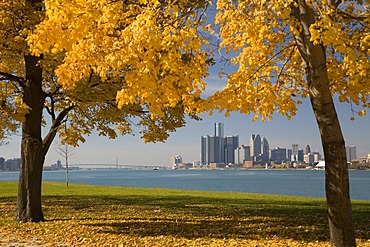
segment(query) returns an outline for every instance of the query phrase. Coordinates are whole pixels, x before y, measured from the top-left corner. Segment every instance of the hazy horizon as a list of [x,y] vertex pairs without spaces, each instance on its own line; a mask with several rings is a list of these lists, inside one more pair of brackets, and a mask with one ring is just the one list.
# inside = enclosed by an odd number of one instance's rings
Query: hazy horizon
[[[307,99],[299,108],[298,114],[289,121],[276,113],[273,120],[261,123],[260,121],[252,122],[250,116],[233,113],[228,117],[224,117],[223,114],[215,113],[212,117],[204,116],[202,121],[189,120],[186,126],[171,134],[166,143],[144,143],[138,134],[134,136],[125,136],[112,140],[105,137],[98,137],[96,133],[90,136],[86,136],[86,142],[79,145],[69,159],[70,164],[116,164],[116,158],[119,164],[130,165],[170,165],[170,158],[176,155],[181,155],[184,162],[192,162],[200,159],[200,136],[213,135],[215,121],[224,123],[224,135],[239,135],[239,145],[249,145],[250,134],[258,134],[262,137],[267,137],[271,149],[278,147],[291,148],[292,144],[297,143],[300,149],[304,149],[305,145],[310,145],[312,151],[319,151],[323,156],[319,132],[312,110]],[[347,146],[351,145],[356,146],[357,158],[365,157],[370,151],[370,145],[369,116],[357,117],[355,121],[350,120],[352,113],[349,104],[337,103],[337,109],[346,143]],[[13,136],[13,140],[10,140],[9,144],[0,147],[0,157],[7,159],[20,157],[20,136]],[[50,149],[44,161],[46,166],[53,164],[59,159],[64,163],[62,156],[57,153],[57,139]]]

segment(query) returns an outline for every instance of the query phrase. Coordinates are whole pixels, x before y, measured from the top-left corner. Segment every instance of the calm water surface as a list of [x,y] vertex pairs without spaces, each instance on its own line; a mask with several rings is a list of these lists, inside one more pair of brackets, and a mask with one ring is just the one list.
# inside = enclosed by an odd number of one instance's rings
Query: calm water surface
[[[97,185],[153,188],[157,187],[166,188],[193,190],[230,191],[288,195],[312,197],[325,197],[325,184],[324,171],[314,170],[118,170],[112,169],[110,170],[74,170],[69,172],[70,179],[70,183],[79,183]],[[370,171],[350,171],[351,198],[361,200],[370,200]],[[43,173],[43,181],[54,181],[65,182],[65,171],[47,171]],[[18,180],[18,172],[0,172],[0,181],[11,180]]]

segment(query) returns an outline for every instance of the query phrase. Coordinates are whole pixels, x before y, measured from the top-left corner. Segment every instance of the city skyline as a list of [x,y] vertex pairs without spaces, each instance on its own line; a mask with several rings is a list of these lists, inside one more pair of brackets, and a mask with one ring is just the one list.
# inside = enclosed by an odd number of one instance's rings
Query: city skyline
[[[200,148],[199,137],[204,135],[211,134],[215,122],[221,122],[225,124],[225,135],[239,135],[239,144],[249,145],[249,138],[252,133],[259,133],[262,137],[268,137],[270,148],[281,147],[290,148],[293,143],[297,143],[302,150],[309,143],[312,152],[318,151],[322,154],[321,142],[318,129],[311,109],[308,100],[304,100],[303,105],[299,106],[299,110],[296,116],[290,121],[276,113],[273,120],[262,123],[258,121],[254,122],[250,121],[253,116],[231,113],[230,117],[226,117],[222,114],[214,113],[212,117],[202,116],[204,121],[193,121],[189,120],[187,125],[171,134],[166,143],[151,143],[145,144],[138,135],[120,137],[114,140],[103,137],[99,137],[95,134],[86,137],[86,143],[81,144],[70,158],[70,164],[115,164],[117,158],[119,164],[138,165],[169,165],[172,156],[181,155],[185,163],[200,159]],[[355,121],[351,121],[352,112],[349,104],[341,104],[337,103],[337,108],[347,146],[356,146],[357,158],[365,157],[370,151],[370,133],[369,128],[370,116],[358,117]],[[6,145],[0,147],[0,155],[6,159],[16,158],[20,157],[20,138],[13,135],[13,139]],[[62,157],[56,152],[57,146],[55,141],[45,159],[45,165],[53,164]]]
[[[256,165],[266,164],[270,162],[279,164],[289,162],[296,164],[308,164],[312,165],[322,160],[321,152],[312,152],[308,143],[304,149],[294,142],[291,147],[292,148],[278,147],[270,149],[268,139],[265,137],[261,138],[258,133],[250,135],[250,139],[249,146],[244,144],[239,145],[239,135],[225,136],[224,134],[224,124],[217,121],[214,125],[214,135],[201,136],[201,142],[200,147],[201,149],[200,162],[193,162],[194,165],[218,167],[222,167],[222,165],[236,165],[244,167],[252,167]],[[356,160],[356,146],[346,146],[347,159],[350,161]]]

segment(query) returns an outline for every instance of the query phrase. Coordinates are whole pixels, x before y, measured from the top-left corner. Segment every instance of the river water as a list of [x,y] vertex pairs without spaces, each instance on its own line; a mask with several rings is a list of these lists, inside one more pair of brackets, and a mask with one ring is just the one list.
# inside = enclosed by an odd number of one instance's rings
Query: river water
[[[99,169],[97,170],[77,170],[69,171],[70,183],[78,183],[95,185],[114,186],[136,187],[153,188],[166,188],[192,190],[227,191],[290,195],[299,196],[325,198],[325,172],[321,170],[149,170]],[[350,177],[351,199],[364,200],[370,200],[370,171],[359,171],[350,171]],[[43,174],[43,181],[53,181],[64,182],[66,176],[64,171],[45,171]],[[0,181],[17,181],[19,173],[18,172],[0,172]]]

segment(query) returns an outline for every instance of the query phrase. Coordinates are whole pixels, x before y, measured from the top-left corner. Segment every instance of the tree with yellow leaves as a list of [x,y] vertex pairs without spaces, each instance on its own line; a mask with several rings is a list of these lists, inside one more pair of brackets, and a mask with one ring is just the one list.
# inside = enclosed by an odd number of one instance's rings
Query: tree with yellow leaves
[[[221,48],[234,55],[229,62],[239,67],[228,78],[228,84],[223,90],[216,93],[210,100],[219,110],[236,111],[243,113],[256,113],[255,118],[272,119],[273,112],[278,112],[289,119],[294,116],[301,98],[309,97],[319,127],[326,164],[326,193],[331,246],[356,246],[349,190],[349,182],[344,139],[333,102],[333,95],[338,94],[341,102],[352,102],[363,109],[369,108],[370,78],[370,4],[361,0],[353,1],[276,0],[243,0],[237,1],[219,0],[217,4],[218,13],[215,20],[220,26]],[[365,115],[365,110],[361,110],[357,112],[359,116]]]
[[[228,85],[213,96],[204,104],[200,99],[209,60],[203,48],[207,47],[207,42],[199,33],[207,2],[195,0],[63,0],[16,0],[22,6],[18,9],[2,0],[1,15],[2,45],[1,76],[7,91],[4,95],[6,106],[17,110],[6,114],[11,121],[1,121],[2,128],[15,129],[16,117],[23,121],[22,160],[22,174],[37,171],[37,176],[30,176],[20,184],[18,211],[23,207],[26,195],[24,190],[33,179],[40,181],[42,164],[50,139],[47,135],[42,143],[40,132],[42,108],[46,109],[55,121],[50,132],[52,137],[68,113],[71,120],[69,136],[61,134],[70,144],[83,139],[82,135],[94,128],[112,137],[116,135],[110,124],[118,124],[124,134],[130,130],[127,118],[149,111],[149,116],[140,123],[152,131],[142,133],[150,140],[164,140],[168,131],[183,125],[183,113],[193,116],[203,109],[215,109],[256,114],[255,118],[271,119],[273,113],[277,112],[289,118],[295,115],[302,98],[309,97],[319,126],[326,162],[326,188],[331,244],[335,246],[355,246],[355,238],[349,193],[349,183],[344,140],[333,102],[333,94],[338,94],[341,101],[350,101],[364,108],[369,107],[369,39],[369,4],[360,1],[248,0],[237,1],[219,0],[217,4],[218,12],[216,20],[220,25],[221,48],[236,55],[229,61],[240,67],[228,77]],[[33,221],[32,214],[20,211],[17,218],[25,221]],[[39,205],[30,205],[40,213]],[[59,104],[51,95],[64,101]],[[363,116],[366,111],[362,110],[357,113]],[[163,133],[153,137],[150,133]],[[29,122],[38,120],[35,126]],[[39,164],[35,170],[31,164]],[[32,188],[38,192],[40,187]],[[113,110],[112,105],[119,108]],[[46,6],[36,6],[42,3]]]
[[[196,118],[196,110],[204,84],[202,78],[207,75],[207,54],[200,49],[205,40],[198,34],[198,28],[202,22],[203,12],[207,5],[205,1],[143,1],[127,0],[123,1],[107,0],[16,0],[12,1],[0,0],[0,117],[0,139],[5,133],[14,132],[21,126],[22,133],[21,150],[21,161],[16,220],[23,222],[36,222],[44,220],[41,204],[41,193],[42,171],[45,158],[52,142],[58,134],[63,143],[75,146],[94,130],[101,135],[111,138],[130,133],[134,127],[140,128],[144,141],[164,141],[169,134],[185,124],[185,115]],[[61,127],[68,121],[68,128]],[[44,126],[46,135],[41,135]]]

